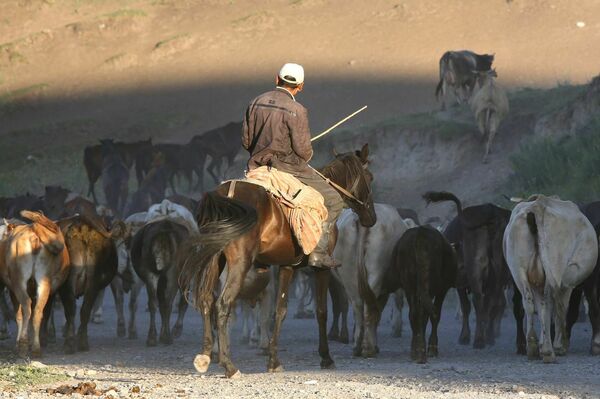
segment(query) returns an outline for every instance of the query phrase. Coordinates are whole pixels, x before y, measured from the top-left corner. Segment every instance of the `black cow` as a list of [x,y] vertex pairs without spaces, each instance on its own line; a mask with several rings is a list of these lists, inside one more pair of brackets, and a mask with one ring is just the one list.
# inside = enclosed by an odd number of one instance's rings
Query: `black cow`
[[475,86],[477,80],[478,72],[490,71],[495,55],[485,54],[480,55],[468,50],[460,51],[448,51],[444,53],[439,62],[439,70],[440,80],[436,88],[436,98],[442,97],[442,110],[445,110],[445,97],[448,86],[452,87],[456,99],[459,104],[469,99]]
[[524,312],[521,295],[514,285],[510,271],[504,258],[502,244],[504,231],[512,213],[491,203],[468,207],[463,210],[460,200],[449,192],[428,192],[423,196],[428,204],[432,202],[452,201],[457,205],[458,217],[446,228],[446,237],[455,246],[460,260],[457,284],[463,315],[463,329],[458,343],[468,344],[470,339],[468,320],[470,309],[467,293],[467,288],[471,295],[476,314],[476,327],[473,348],[480,349],[495,343],[506,302],[505,289],[512,284],[514,288],[513,309],[517,325],[517,353],[525,354],[525,337],[523,331],[523,322]]
[[148,305],[150,312],[150,323],[147,341],[147,346],[155,346],[157,342],[157,335],[155,323],[155,316],[158,305],[161,317],[160,343],[171,344],[172,340],[170,321],[173,300],[179,289],[178,282],[179,271],[176,260],[178,248],[189,235],[187,228],[177,223],[167,220],[162,220],[146,224],[133,237],[131,245],[131,259],[134,270],[145,283],[148,296]]
[[[419,226],[406,231],[395,245],[392,257],[392,263],[386,272],[382,289],[382,294],[392,293],[403,287],[409,307],[409,318],[413,334],[411,346],[411,358],[418,363],[425,363],[428,355],[434,357],[438,355],[438,342],[437,329],[441,314],[442,305],[447,292],[454,284],[456,278],[457,266],[453,249],[440,232],[429,226]],[[426,329],[429,319],[432,325],[427,352],[425,348],[425,341]]]
[[[579,313],[579,308],[582,294],[584,293],[588,302],[589,308],[589,316],[592,327],[592,334],[591,353],[594,355],[600,355],[600,300],[599,296],[600,290],[600,257],[592,273],[581,285],[574,289],[571,295],[567,316],[567,334],[570,339],[573,324],[577,321]],[[596,231],[596,235],[600,235],[600,201],[596,201],[579,207],[589,220]]]

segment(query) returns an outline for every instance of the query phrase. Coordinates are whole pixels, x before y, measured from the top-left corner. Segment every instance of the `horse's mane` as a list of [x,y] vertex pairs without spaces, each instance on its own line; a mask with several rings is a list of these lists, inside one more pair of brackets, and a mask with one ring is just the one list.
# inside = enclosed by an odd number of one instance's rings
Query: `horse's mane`
[[360,159],[356,154],[350,152],[348,153],[340,154],[330,163],[321,169],[323,175],[339,185],[347,189],[358,198],[363,198],[367,194],[369,187],[365,182],[363,177],[354,188],[349,186],[354,183],[358,177],[365,174],[365,171],[362,163]]

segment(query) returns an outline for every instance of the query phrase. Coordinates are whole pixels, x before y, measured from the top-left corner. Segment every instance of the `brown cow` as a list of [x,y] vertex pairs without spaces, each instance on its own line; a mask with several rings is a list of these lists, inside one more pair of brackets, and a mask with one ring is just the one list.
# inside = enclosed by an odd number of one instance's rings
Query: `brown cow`
[[32,356],[41,356],[40,334],[42,321],[47,303],[52,294],[65,282],[69,274],[69,256],[62,233],[58,226],[39,212],[22,211],[21,216],[32,221],[30,225],[7,225],[8,236],[0,242],[0,276],[13,293],[19,305],[16,317],[18,329],[17,348],[20,356],[26,357],[29,349],[29,325],[32,314],[32,306],[35,298],[35,305],[33,311],[33,333]]
[[65,239],[69,254],[70,262],[70,271],[69,278],[60,289],[60,295],[64,306],[66,322],[66,335],[65,348],[68,353],[73,353],[76,348],[74,332],[75,324],[76,297],[84,296],[83,302],[80,313],[80,325],[77,335],[77,349],[83,351],[89,350],[87,327],[94,303],[100,291],[108,285],[116,275],[118,262],[116,247],[109,234],[104,230],[100,230],[95,227],[97,221],[88,219],[84,214],[64,219],[58,222]]
[[437,99],[442,95],[442,110],[445,110],[445,98],[448,85],[453,88],[456,101],[460,104],[470,98],[476,83],[477,76],[476,72],[490,70],[494,59],[494,55],[485,54],[481,55],[468,50],[460,51],[447,51],[441,58],[439,62],[439,70],[440,80],[437,86],[435,94]]

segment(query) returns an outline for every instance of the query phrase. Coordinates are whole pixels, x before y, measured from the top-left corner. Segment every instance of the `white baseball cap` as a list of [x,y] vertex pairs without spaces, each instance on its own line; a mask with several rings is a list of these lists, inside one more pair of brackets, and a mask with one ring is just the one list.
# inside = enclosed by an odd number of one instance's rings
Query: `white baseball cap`
[[279,72],[279,77],[286,82],[298,85],[304,82],[304,70],[302,66],[298,64],[292,63],[285,63]]

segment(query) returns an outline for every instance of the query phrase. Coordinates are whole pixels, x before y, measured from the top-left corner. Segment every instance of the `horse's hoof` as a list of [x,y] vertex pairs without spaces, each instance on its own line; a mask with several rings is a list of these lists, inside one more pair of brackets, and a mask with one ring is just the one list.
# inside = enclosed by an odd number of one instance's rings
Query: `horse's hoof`
[[178,338],[181,336],[183,327],[184,326],[176,325],[173,327],[172,334],[174,338]]
[[241,371],[237,370],[231,374],[226,373],[226,377],[230,379],[239,379],[243,376],[242,375]]
[[78,345],[78,350],[81,351],[86,352],[84,351],[89,351],[89,344],[86,338],[85,340],[82,339],[80,339]]
[[476,349],[481,349],[485,348],[485,344],[484,340],[480,339],[476,339],[473,344],[473,348]]
[[424,356],[418,356],[415,361],[415,363],[420,364],[426,364],[427,362],[427,358]]
[[551,353],[547,354],[543,354],[542,357],[543,363],[548,364],[556,363],[556,358],[554,353]]
[[330,332],[328,335],[328,340],[333,341],[339,341],[340,339],[339,334],[335,332]]
[[42,356],[41,348],[35,348],[31,350],[31,358],[41,358]]
[[320,365],[321,367],[321,369],[335,369],[335,362],[331,359],[326,359],[322,360]]
[[470,336],[468,335],[461,335],[459,338],[458,343],[461,345],[469,345],[470,341]]
[[519,355],[525,355],[527,354],[527,350],[525,345],[518,345],[517,348],[517,352],[515,352]]
[[172,337],[161,336],[159,342],[166,345],[170,345],[174,342],[173,341]]
[[197,354],[193,362],[193,364],[198,373],[205,373],[208,369],[211,362],[211,358],[209,356],[202,354]]
[[559,347],[561,348],[554,348],[554,352],[556,356],[565,356],[567,354],[567,350],[563,347]]
[[438,357],[438,347],[437,345],[435,346],[429,346],[428,351],[428,356],[433,357]]
[[593,342],[591,349],[591,354],[595,356],[598,355],[600,355],[600,344],[594,343]]
[[138,337],[137,332],[135,331],[131,331],[131,329],[128,335],[128,339],[132,339],[131,340],[139,338]]
[[73,354],[77,352],[75,342],[73,339],[66,339],[64,345],[64,350],[65,354]]
[[339,341],[340,343],[345,344],[349,344],[349,337],[346,335],[347,336],[341,335]]
[[363,349],[362,352],[362,357],[365,358],[374,358],[377,356],[377,352],[376,348],[369,348],[367,349]]
[[284,367],[281,365],[276,366],[278,367],[272,368],[268,368],[268,370],[267,371],[271,373],[277,373],[282,372],[284,371]]
[[91,321],[92,321],[93,324],[103,324],[103,320],[102,316],[93,316]]
[[151,338],[148,338],[146,344],[147,346],[152,347],[157,346],[157,341],[155,337]]
[[360,348],[353,348],[353,357],[360,357],[362,354],[362,349]]
[[117,336],[120,338],[122,338],[126,336],[126,329],[124,325],[118,325],[117,330]]

